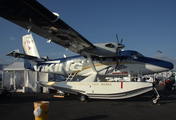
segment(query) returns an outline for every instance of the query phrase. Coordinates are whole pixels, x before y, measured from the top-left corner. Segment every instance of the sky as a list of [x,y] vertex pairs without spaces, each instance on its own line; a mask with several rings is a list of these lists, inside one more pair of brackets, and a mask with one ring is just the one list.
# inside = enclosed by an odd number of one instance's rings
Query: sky
[[[39,2],[51,11],[59,14],[61,19],[92,43],[97,43],[116,42],[116,32],[118,35],[119,39],[123,38],[123,43],[126,47],[123,49],[128,50],[135,50],[141,53],[145,56],[152,57],[172,62],[176,67],[176,0],[37,0]],[[23,52],[22,45],[22,36],[28,34],[26,29],[23,28],[0,17],[0,58],[0,64],[10,64],[13,62],[15,62],[12,57],[5,56],[8,53],[16,49],[20,49],[21,52]],[[66,49],[54,43],[46,43],[47,40],[33,33],[32,32],[38,50],[41,57],[48,56],[52,59],[58,58],[62,58],[64,53],[67,56],[72,56],[77,54],[70,51],[66,51]],[[163,51],[162,53],[158,53],[157,50]]]

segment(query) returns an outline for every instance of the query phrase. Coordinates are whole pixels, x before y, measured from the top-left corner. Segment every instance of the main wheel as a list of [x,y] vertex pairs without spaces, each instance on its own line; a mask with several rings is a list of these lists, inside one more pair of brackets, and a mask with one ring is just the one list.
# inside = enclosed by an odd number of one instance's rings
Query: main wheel
[[79,101],[84,102],[86,102],[88,98],[86,95],[80,94],[79,97]]

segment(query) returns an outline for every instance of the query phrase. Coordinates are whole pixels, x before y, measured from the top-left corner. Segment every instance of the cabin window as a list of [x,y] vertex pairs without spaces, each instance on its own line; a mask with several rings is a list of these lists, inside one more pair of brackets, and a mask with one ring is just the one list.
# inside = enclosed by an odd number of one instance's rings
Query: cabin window
[[100,58],[95,59],[98,61],[100,61]]
[[87,62],[84,58],[81,62],[82,63],[86,63]]
[[107,63],[108,62],[112,62],[112,58],[106,58]]
[[96,58],[94,62],[97,63],[101,62],[100,61],[100,58]]
[[100,63],[102,63],[102,58],[100,58]]
[[110,48],[114,48],[115,46],[111,43],[107,44],[105,46]]
[[113,57],[113,61],[117,61],[117,58],[115,57]]
[[106,58],[102,58],[102,61],[106,61]]

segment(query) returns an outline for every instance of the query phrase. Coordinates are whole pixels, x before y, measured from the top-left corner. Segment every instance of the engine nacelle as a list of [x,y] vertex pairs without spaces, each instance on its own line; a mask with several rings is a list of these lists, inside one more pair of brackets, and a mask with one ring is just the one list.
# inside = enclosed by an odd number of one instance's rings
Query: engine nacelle
[[101,57],[105,57],[116,56],[117,51],[118,47],[118,43],[98,43],[93,45],[97,47],[93,50],[89,50],[88,53],[91,53],[89,54],[97,56]]

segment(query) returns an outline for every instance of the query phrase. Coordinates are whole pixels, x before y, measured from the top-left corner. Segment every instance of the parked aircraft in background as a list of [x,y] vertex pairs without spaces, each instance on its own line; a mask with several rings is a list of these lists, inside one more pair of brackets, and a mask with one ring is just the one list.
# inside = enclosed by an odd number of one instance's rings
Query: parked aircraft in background
[[[0,0],[0,16],[16,24],[25,28],[29,31],[31,31],[49,40],[47,42],[53,42],[66,48],[80,55],[77,56],[69,57],[58,59],[51,60],[47,57],[42,58],[40,57],[32,35],[30,34],[23,36],[23,46],[25,54],[20,53],[18,49],[7,54],[16,58],[25,58],[25,68],[35,71],[59,74],[67,77],[65,82],[44,82],[38,81],[38,84],[45,87],[79,95],[80,101],[85,101],[89,98],[114,99],[120,99],[127,98],[139,95],[154,89],[156,93],[157,93],[156,98],[151,102],[156,103],[159,98],[159,95],[156,89],[157,88],[153,88],[153,83],[143,82],[132,82],[131,79],[134,78],[138,78],[138,81],[142,81],[141,80],[142,75],[150,74],[169,70],[173,68],[173,64],[169,62],[143,56],[142,54],[136,51],[130,50],[122,50],[125,46],[118,40],[118,36],[116,35],[117,39],[117,43],[112,42],[93,44],[81,35],[59,18],[59,14],[50,12],[48,9],[43,6],[38,2],[34,0],[20,0],[16,1],[10,0]],[[129,82],[107,82],[105,77],[128,77]],[[80,78],[80,77],[84,78],[80,81],[76,81],[72,82],[73,78]]]

